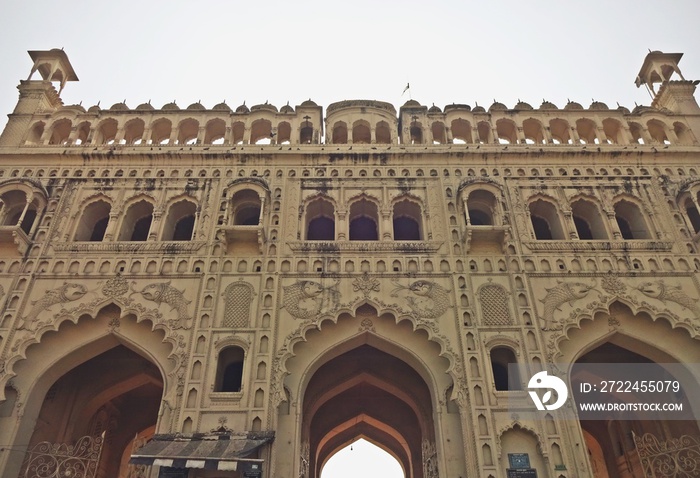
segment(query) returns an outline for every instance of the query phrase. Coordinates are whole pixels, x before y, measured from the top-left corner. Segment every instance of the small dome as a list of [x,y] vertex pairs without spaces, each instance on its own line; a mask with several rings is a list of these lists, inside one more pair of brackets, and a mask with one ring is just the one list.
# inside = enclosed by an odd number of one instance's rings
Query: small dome
[[154,110],[154,107],[149,103],[142,103],[136,107],[136,110],[141,111],[147,111]]
[[309,98],[308,100],[302,102],[300,106],[305,107],[317,107],[318,105],[313,101]]
[[543,100],[543,101],[539,108],[541,110],[556,110],[559,108],[554,104],[545,100]]
[[582,110],[584,109],[581,104],[578,103],[573,101],[570,101],[565,105],[564,109],[567,110]]
[[235,112],[238,113],[249,113],[250,111],[250,109],[244,103],[236,108]]
[[609,110],[608,106],[604,103],[596,101],[593,101],[589,108],[591,110]]
[[486,111],[484,107],[476,105],[472,110],[473,113],[485,113]]
[[203,110],[207,109],[199,102],[197,102],[192,104],[187,107],[187,110]]
[[630,110],[628,108],[619,105],[617,109],[617,111],[619,111],[623,113],[624,114],[630,114]]
[[288,104],[285,104],[280,110],[281,113],[294,113],[294,108],[292,107]]
[[428,110],[428,113],[442,113],[442,111],[440,108],[433,104]]
[[640,114],[647,111],[652,110],[652,108],[648,106],[641,105],[637,105],[632,111],[633,114]]
[[109,109],[109,110],[116,111],[122,111],[129,110],[128,106],[124,103],[122,102],[112,105]]
[[278,112],[278,110],[274,105],[267,103],[263,103],[265,104],[254,105],[251,109],[252,112],[257,111],[265,111]]
[[227,105],[225,101],[215,105],[213,108],[213,110],[220,111],[225,111],[230,112],[231,110],[231,108]]
[[94,105],[88,108],[88,113],[98,113],[102,110],[101,109],[98,105]]
[[85,112],[85,108],[78,104],[73,104],[75,105],[68,105],[63,107],[62,109],[67,110],[73,110],[78,111],[83,113]]
[[406,101],[402,107],[418,107],[422,106],[418,101],[410,99],[411,100]]
[[180,110],[180,109],[176,104],[175,102],[171,102],[164,105],[161,109],[164,110]]
[[453,104],[446,105],[444,108],[444,112],[446,112],[452,110],[460,110],[471,111],[471,107],[469,105],[465,104],[457,104],[453,103]]
[[520,101],[515,105],[514,109],[517,110],[533,110],[533,107],[529,104],[525,102]]
[[499,102],[495,102],[489,107],[489,111],[503,111],[507,110],[507,107],[503,104]]

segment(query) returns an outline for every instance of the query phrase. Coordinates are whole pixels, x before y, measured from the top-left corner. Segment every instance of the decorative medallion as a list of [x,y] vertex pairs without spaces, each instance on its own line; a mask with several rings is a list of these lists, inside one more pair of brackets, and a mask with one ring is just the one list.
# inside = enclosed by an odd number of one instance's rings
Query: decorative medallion
[[127,292],[128,292],[129,288],[127,280],[118,273],[116,276],[107,280],[105,284],[102,289],[102,293],[107,297],[113,298],[116,297],[121,296]]
[[379,280],[373,277],[370,277],[368,273],[364,272],[361,276],[353,280],[353,291],[357,292],[361,292],[365,298],[368,298],[371,292],[379,292],[380,288],[380,284]]

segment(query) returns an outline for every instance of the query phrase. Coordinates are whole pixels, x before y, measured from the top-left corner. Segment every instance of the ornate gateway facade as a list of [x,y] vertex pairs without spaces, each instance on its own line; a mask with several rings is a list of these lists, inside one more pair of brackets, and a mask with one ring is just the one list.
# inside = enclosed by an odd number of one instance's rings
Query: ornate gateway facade
[[[324,464],[337,451],[362,436],[386,450],[402,464],[406,478],[537,476],[541,478],[697,476],[700,431],[696,420],[571,420],[575,402],[537,416],[527,390],[529,377],[551,363],[684,363],[683,391],[673,396],[690,409],[697,406],[700,353],[700,233],[700,109],[693,95],[696,83],[679,76],[680,54],[649,53],[636,80],[654,91],[652,106],[611,109],[603,103],[506,107],[495,102],[489,109],[453,104],[441,109],[409,101],[400,108],[378,101],[342,101],[323,109],[310,100],[296,107],[175,105],[101,108],[62,104],[60,94],[66,82],[78,79],[63,50],[30,51],[34,66],[0,140],[0,474],[5,478],[40,476],[319,477]],[[567,382],[572,368],[558,370]]]

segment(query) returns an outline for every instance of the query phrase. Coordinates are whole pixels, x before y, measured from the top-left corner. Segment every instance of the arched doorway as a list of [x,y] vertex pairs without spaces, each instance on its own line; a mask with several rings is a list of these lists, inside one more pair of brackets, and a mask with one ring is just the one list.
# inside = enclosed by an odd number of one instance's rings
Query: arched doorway
[[[436,342],[431,341],[425,331],[415,330],[410,320],[398,320],[390,313],[379,314],[372,306],[363,305],[352,314],[340,314],[337,321],[326,320],[317,329],[305,331],[305,341],[295,344],[293,357],[287,360],[284,387],[287,400],[280,405],[278,441],[283,437],[296,435],[299,474],[307,478],[318,478],[325,463],[337,452],[360,438],[365,438],[391,455],[400,463],[406,478],[432,478],[438,476],[442,453],[464,453],[459,414],[448,414],[444,398],[453,385],[446,354]],[[278,472],[286,465],[287,456],[277,456]],[[449,433],[453,440],[444,440],[443,433]],[[447,400],[453,408],[451,395]]]
[[30,451],[39,442],[74,444],[83,436],[97,437],[105,433],[97,476],[112,477],[127,477],[127,463],[122,463],[122,458],[135,437],[148,438],[144,434],[155,427],[163,386],[163,382],[157,367],[147,360],[122,345],[116,346],[74,368],[54,382],[44,399],[29,446]]
[[[610,305],[609,313],[598,313],[593,320],[582,323],[580,328],[569,332],[569,343],[565,343],[562,348],[565,356],[572,352],[574,348],[588,342],[571,357],[575,359],[571,374],[571,382],[596,383],[601,378],[596,375],[600,369],[612,369],[609,365],[597,369],[596,364],[638,364],[640,372],[648,381],[658,376],[653,370],[669,371],[670,366],[663,367],[659,364],[673,364],[673,378],[683,384],[682,393],[670,393],[656,396],[659,402],[682,403],[684,410],[690,410],[697,406],[698,383],[690,371],[679,365],[683,363],[696,363],[699,349],[697,342],[684,331],[672,328],[670,323],[661,319],[654,320],[644,312],[634,313],[626,304],[615,302]],[[633,419],[604,418],[599,420],[585,419],[580,421],[592,473],[595,478],[632,478],[646,475],[639,457],[639,451],[634,438],[650,434],[660,445],[683,436],[700,437],[698,422],[694,420],[665,420],[653,419],[653,412],[643,412]],[[576,387],[572,387],[574,398],[578,403],[585,401],[582,392]],[[627,377],[633,382],[636,378],[633,372]],[[653,476],[676,476],[663,474]]]
[[15,365],[14,386],[27,398],[14,428],[12,441],[28,453],[12,453],[5,468],[6,476],[15,477],[35,476],[28,465],[29,459],[53,463],[45,467],[59,467],[58,463],[71,461],[41,448],[40,443],[65,445],[64,450],[78,442],[85,444],[83,437],[98,437],[104,432],[99,463],[94,466],[100,478],[127,477],[131,471],[128,461],[135,443],[140,444],[155,432],[164,391],[166,377],[163,365],[173,366],[167,361],[172,349],[169,343],[163,343],[164,333],[153,330],[149,321],[138,322],[133,315],[121,316],[121,310],[116,305],[108,305],[95,314],[95,318],[84,316],[75,322],[63,322],[57,331],[44,334],[39,343],[28,348],[26,358]]
[[318,477],[323,465],[335,452],[359,437],[366,437],[397,458],[402,465],[406,477],[422,478],[422,441],[434,442],[434,428],[430,393],[427,386],[418,373],[402,360],[369,345],[363,344],[327,362],[318,369],[309,382],[304,398],[303,416],[308,418],[303,421],[302,438],[314,452],[309,455],[309,477]]

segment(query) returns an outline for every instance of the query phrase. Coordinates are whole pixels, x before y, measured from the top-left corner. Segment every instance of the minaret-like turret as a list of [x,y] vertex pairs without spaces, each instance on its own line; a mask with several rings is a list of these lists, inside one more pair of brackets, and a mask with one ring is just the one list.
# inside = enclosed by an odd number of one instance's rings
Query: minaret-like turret
[[[635,82],[638,88],[644,83],[652,96],[652,107],[660,109],[664,108],[678,114],[700,114],[700,109],[693,95],[698,81],[689,81],[684,78],[678,66],[683,53],[665,53],[658,51],[651,51],[646,57]],[[671,80],[674,73],[679,76],[680,80]],[[661,84],[657,91],[655,87],[656,84]]]
[[[79,81],[65,52],[60,49],[52,49],[47,51],[32,51],[28,52],[34,63],[27,80],[21,80],[18,89],[20,93],[18,102],[13,112],[9,117],[8,124],[0,136],[0,147],[21,145],[24,138],[30,126],[32,116],[38,112],[47,113],[52,113],[63,105],[60,95],[67,81]],[[31,79],[37,71],[41,76],[41,80]],[[58,92],[52,82],[59,82]]]

